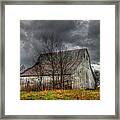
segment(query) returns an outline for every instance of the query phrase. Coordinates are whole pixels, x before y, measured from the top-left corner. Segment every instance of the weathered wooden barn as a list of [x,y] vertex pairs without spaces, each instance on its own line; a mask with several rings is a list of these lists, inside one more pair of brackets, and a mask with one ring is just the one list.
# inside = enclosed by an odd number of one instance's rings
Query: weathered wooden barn
[[36,63],[31,67],[25,70],[24,72],[20,73],[20,76],[21,84],[26,83],[24,82],[29,81],[31,84],[38,83],[40,88],[44,88],[51,89],[51,88],[58,89],[79,89],[83,88],[88,89],[86,88],[93,89],[94,89],[95,85],[95,80],[93,72],[91,67],[90,58],[88,51],[85,47],[84,49],[78,49],[74,50],[62,51],[50,53],[41,54],[38,59]]

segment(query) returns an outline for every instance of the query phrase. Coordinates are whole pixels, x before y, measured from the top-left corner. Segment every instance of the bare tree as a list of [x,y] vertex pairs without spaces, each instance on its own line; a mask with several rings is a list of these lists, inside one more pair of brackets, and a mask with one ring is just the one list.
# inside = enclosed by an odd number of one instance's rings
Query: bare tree
[[[38,89],[41,89],[42,85],[43,77],[45,74],[51,77],[52,79],[52,89],[55,89],[56,86],[60,86],[58,88],[64,89],[65,88],[65,84],[70,85],[68,84],[72,82],[71,81],[72,77],[70,77],[76,65],[77,68],[77,64],[79,64],[78,60],[79,56],[79,52],[77,50],[76,52],[68,51],[66,46],[62,43],[64,42],[63,39],[62,39],[54,33],[41,33],[40,36],[40,41],[42,38],[42,53],[37,47],[33,47],[32,42],[30,42],[30,47],[33,48],[32,51],[32,60],[34,64],[35,62],[34,70],[36,77],[37,75],[38,85]],[[28,39],[32,41],[32,34],[29,33],[27,36],[28,36]]]
[[49,68],[48,75],[51,75],[52,77],[53,82],[52,80],[53,83],[53,90],[55,87],[55,81],[56,67],[57,66],[56,61],[56,57],[55,53],[57,50],[58,45],[55,37],[54,33],[50,34],[46,33],[47,34],[42,34],[41,36],[43,40],[43,47],[44,45],[43,49],[45,56],[44,55],[45,59],[44,61],[46,65],[48,65]]
[[[59,51],[59,57],[58,55],[59,59],[59,63],[60,73],[61,84],[62,84],[61,88],[64,89],[65,85],[64,85],[67,81],[67,85],[68,84],[71,82],[72,76],[70,80],[70,74],[71,75],[76,65],[77,68],[79,53],[78,51],[76,52],[70,51],[69,52],[65,46],[61,46],[61,47]],[[66,81],[65,77],[65,76],[69,76],[67,77],[66,78],[69,78],[69,80]]]
[[74,53],[71,51],[67,51],[67,49],[63,43],[63,40],[57,36],[53,33],[52,34],[47,33],[41,34],[42,40],[43,38],[44,51],[48,64],[49,62],[49,66],[51,69],[51,73],[48,73],[52,75],[53,83],[53,90],[55,87],[55,80],[56,82],[55,77],[57,75],[59,79],[60,76],[60,81],[58,83],[60,84],[60,88],[63,89],[64,89],[65,78],[63,77],[66,75],[70,76],[70,74],[71,74],[73,70],[73,66],[78,65],[76,64],[78,61],[79,53],[78,51]]

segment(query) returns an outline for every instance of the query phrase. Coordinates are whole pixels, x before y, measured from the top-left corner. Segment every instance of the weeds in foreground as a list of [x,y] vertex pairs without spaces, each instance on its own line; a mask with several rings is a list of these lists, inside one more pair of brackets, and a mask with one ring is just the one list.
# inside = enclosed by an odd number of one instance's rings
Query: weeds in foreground
[[29,91],[31,92],[21,91],[20,94],[20,99],[23,100],[100,100],[100,91],[99,89],[93,90],[86,90],[82,89],[84,90],[55,90],[39,91]]

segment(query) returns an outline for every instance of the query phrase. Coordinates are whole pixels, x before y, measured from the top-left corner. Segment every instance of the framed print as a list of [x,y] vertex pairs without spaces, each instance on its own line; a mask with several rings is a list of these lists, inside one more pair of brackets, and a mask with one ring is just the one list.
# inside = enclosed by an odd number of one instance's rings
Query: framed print
[[119,119],[119,63],[118,59],[119,55],[119,1],[73,1],[69,1],[5,1],[1,3],[1,10],[2,8],[1,17],[1,56],[1,118],[6,119],[72,119]]

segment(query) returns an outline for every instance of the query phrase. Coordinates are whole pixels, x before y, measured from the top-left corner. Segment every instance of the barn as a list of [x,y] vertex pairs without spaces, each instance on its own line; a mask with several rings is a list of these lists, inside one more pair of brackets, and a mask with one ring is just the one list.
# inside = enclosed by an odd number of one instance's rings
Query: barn
[[20,81],[21,85],[26,83],[28,80],[30,84],[32,84],[37,83],[38,85],[41,90],[46,88],[47,89],[88,89],[94,89],[95,87],[95,80],[93,72],[91,66],[90,58],[88,50],[85,48],[82,49],[80,49],[61,51],[48,53],[40,54],[36,63],[31,67],[20,73]]

